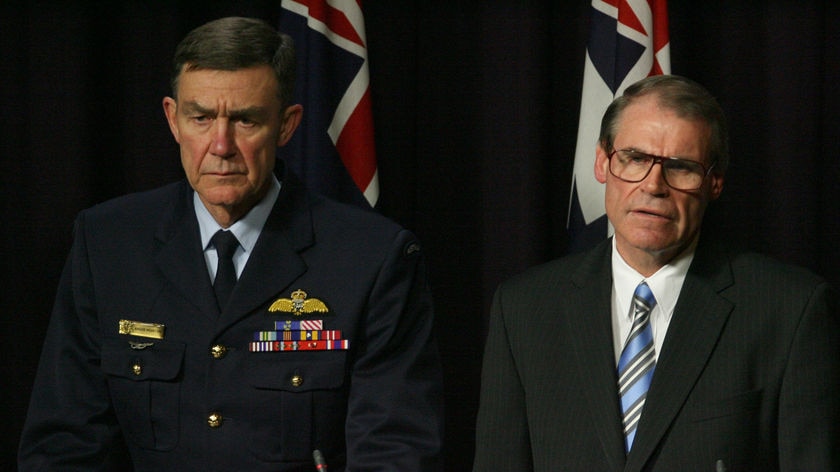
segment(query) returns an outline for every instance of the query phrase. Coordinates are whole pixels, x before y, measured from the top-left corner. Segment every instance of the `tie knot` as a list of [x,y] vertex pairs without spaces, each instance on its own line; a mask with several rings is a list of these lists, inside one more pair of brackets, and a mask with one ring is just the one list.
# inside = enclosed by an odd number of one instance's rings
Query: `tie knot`
[[235,236],[231,231],[223,230],[218,230],[211,239],[211,241],[216,249],[218,255],[221,257],[231,258],[239,245],[239,242]]
[[651,290],[645,281],[644,281],[639,284],[635,290],[634,295],[634,299],[638,302],[642,303],[648,310],[652,310],[656,306],[657,302]]

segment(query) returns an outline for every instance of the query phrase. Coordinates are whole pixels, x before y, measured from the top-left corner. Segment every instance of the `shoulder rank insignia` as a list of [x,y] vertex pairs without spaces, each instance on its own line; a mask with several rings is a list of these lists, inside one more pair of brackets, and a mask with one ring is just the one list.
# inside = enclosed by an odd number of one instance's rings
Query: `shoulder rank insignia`
[[307,299],[307,293],[300,288],[291,293],[291,299],[285,298],[281,298],[272,303],[268,310],[271,312],[281,312],[290,313],[299,316],[312,313],[328,313],[329,310],[324,302],[316,298],[311,298]]

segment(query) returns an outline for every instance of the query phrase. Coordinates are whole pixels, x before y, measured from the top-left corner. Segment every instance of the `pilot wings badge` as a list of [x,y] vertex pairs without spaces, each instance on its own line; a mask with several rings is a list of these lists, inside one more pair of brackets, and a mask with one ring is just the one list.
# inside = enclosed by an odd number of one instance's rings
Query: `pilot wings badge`
[[280,312],[289,313],[297,316],[301,316],[305,314],[318,313],[328,313],[329,310],[324,302],[316,298],[307,298],[307,293],[301,289],[297,289],[291,293],[291,299],[285,298],[281,298],[272,303],[269,308],[269,312]]

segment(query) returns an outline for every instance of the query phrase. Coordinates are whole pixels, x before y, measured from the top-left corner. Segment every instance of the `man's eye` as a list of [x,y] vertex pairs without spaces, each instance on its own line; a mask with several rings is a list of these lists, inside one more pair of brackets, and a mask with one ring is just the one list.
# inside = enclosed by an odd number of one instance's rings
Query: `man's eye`
[[633,152],[627,152],[624,156],[625,160],[629,163],[634,164],[646,164],[651,161],[651,157],[644,154]]
[[697,166],[693,163],[688,161],[678,160],[669,160],[668,163],[668,169],[672,171],[681,172],[691,172],[697,170]]

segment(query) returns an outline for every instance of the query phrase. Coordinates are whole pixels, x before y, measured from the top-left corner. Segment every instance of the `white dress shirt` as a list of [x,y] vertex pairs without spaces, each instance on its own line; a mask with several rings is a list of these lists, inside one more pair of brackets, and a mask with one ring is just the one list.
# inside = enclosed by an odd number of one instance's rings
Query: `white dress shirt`
[[612,326],[616,365],[629,335],[633,323],[632,300],[636,288],[642,281],[646,281],[657,302],[650,315],[650,321],[654,340],[655,354],[658,359],[681,289],[696,249],[697,239],[682,253],[651,276],[646,278],[640,274],[626,263],[617,250],[615,239],[613,237],[612,264],[613,281],[612,294]]

